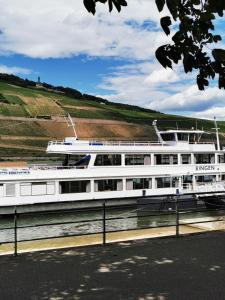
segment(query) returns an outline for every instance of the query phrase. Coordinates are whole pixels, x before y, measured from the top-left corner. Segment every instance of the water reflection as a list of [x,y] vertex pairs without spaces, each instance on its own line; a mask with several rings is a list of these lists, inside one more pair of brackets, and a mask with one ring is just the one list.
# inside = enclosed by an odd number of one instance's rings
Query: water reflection
[[[25,240],[47,238],[53,237],[68,236],[84,234],[88,234],[102,232],[103,228],[103,213],[102,208],[98,209],[90,210],[85,209],[77,211],[65,212],[40,213],[25,215],[20,215],[18,219],[18,240],[20,241]],[[147,228],[161,226],[175,225],[176,221],[176,215],[174,211],[161,212],[153,213],[152,210],[145,206],[137,206],[139,207],[125,208],[115,208],[106,210],[106,231],[112,231],[125,230]],[[14,237],[13,222],[13,217],[0,218],[0,243],[13,241]],[[223,216],[225,211],[211,211],[205,210],[200,212],[196,211],[192,211],[179,214],[180,221],[191,220],[196,219],[204,220],[205,218]]]

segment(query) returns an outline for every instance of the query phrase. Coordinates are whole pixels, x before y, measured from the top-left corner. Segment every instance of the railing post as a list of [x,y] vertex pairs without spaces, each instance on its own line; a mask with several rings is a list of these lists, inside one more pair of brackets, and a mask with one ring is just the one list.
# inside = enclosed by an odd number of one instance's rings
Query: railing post
[[176,189],[175,203],[176,219],[176,237],[179,237],[179,205],[178,201],[179,193],[179,189]]
[[16,257],[18,253],[17,250],[17,219],[18,215],[17,214],[17,210],[15,206],[14,215],[14,254],[12,254]]
[[103,202],[103,245],[107,244],[106,243],[106,210],[105,199]]

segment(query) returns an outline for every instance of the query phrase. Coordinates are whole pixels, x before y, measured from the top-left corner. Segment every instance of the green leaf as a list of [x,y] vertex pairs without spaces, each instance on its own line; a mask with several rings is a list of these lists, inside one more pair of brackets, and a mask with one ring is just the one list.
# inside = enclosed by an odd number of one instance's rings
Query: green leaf
[[96,11],[95,10],[95,1],[93,0],[83,0],[84,5],[88,12],[93,14],[94,15]]
[[220,35],[214,35],[213,37],[213,41],[216,43],[219,41],[223,40],[222,39]]
[[165,49],[167,45],[165,45],[160,47],[156,50],[155,54],[157,59],[164,68],[167,68],[168,67],[172,69],[172,64],[171,60],[167,58],[166,52]]
[[221,49],[213,49],[212,52],[212,54],[215,60],[221,62],[225,62],[225,50]]
[[112,0],[108,0],[109,10],[109,12],[111,12],[113,8]]
[[168,35],[170,34],[170,30],[169,27],[172,23],[171,22],[171,18],[168,16],[161,18],[160,22],[161,24],[162,29],[163,29],[167,36]]
[[155,0],[157,7],[160,13],[163,9],[165,4],[165,0]]
[[172,15],[174,20],[176,20],[178,15],[178,10],[179,0],[166,0],[167,6],[171,14]]

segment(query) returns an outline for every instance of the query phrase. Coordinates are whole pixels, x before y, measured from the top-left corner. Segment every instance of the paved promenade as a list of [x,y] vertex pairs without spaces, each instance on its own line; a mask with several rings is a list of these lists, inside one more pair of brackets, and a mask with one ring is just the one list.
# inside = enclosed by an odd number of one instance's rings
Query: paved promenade
[[151,239],[100,246],[92,246],[69,249],[22,254],[15,258],[11,256],[0,256],[0,300],[48,299],[55,300],[67,299],[83,300],[93,300],[97,299],[108,300],[168,300],[193,300],[197,299],[202,300],[207,299],[212,300],[225,299],[225,231],[200,234],[178,238],[169,237],[161,239]]

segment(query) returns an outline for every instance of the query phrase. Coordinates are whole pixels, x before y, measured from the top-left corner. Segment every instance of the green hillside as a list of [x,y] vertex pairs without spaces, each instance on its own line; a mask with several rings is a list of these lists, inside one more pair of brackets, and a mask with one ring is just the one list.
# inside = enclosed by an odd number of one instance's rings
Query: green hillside
[[[18,78],[19,77],[0,74],[0,153],[1,157],[19,156],[19,157],[40,155],[41,151],[43,156],[49,138],[62,138],[67,134],[65,124],[58,123],[54,123],[56,118],[64,116],[68,113],[77,120],[87,119],[85,124],[78,124],[78,130],[82,138],[103,138],[144,139],[154,139],[155,135],[151,125],[153,120],[157,119],[159,128],[180,128],[190,129],[197,126],[200,129],[213,132],[214,125],[212,121],[165,114],[136,106],[114,103],[104,99],[90,95],[82,94],[78,91],[73,89],[60,87],[54,87],[47,84],[36,86],[36,83]],[[220,121],[219,124],[221,134],[225,133],[225,122]]]
[[[184,128],[190,128],[196,125],[196,119],[172,115],[164,114],[152,111],[139,111],[131,106],[126,108],[121,105],[112,103],[106,104],[88,100],[75,99],[58,93],[46,91],[34,87],[32,88],[26,88],[6,83],[0,81],[0,116],[8,116],[32,118],[32,117],[47,118],[53,116],[60,116],[68,114],[69,112],[72,117],[93,119],[100,119],[124,121],[140,124],[144,124],[151,125],[154,119],[158,119],[161,127],[174,127],[178,126]],[[205,130],[211,130],[214,122],[205,120],[198,119],[197,124],[199,128],[204,127]],[[225,127],[224,122],[220,122],[221,130],[225,132]]]

